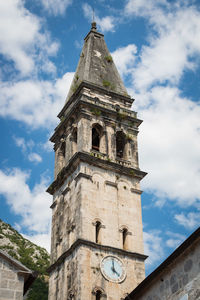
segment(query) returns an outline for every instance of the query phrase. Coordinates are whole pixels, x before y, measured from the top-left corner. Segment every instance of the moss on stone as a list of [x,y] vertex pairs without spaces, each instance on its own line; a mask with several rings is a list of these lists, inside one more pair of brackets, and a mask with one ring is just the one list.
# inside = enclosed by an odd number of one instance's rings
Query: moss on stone
[[110,55],[109,55],[105,57],[105,60],[109,63],[113,62],[112,56]]

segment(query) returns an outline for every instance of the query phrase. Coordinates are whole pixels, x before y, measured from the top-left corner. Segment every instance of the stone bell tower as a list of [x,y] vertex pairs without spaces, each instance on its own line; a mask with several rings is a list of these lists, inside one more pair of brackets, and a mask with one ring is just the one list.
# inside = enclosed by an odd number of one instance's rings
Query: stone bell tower
[[60,122],[50,140],[54,143],[55,155],[55,178],[47,191],[53,195],[52,214],[51,265],[49,269],[50,277],[49,300],[104,300],[123,300],[127,294],[145,278],[144,261],[146,257],[143,253],[143,238],[141,208],[141,199],[140,180],[147,174],[139,169],[138,162],[137,140],[138,128],[142,121],[137,118],[137,113],[131,110],[133,100],[127,93],[105,43],[103,34],[96,31],[96,23],[92,23],[92,28],[86,37],[76,72],[64,106],[59,114]]

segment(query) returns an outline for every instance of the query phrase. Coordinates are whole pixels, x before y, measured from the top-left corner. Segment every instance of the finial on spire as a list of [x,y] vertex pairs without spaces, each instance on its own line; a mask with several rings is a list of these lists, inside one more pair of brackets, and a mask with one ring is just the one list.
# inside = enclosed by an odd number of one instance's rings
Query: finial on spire
[[91,29],[96,30],[97,29],[96,25],[95,18],[94,8],[92,8],[93,13],[92,16],[92,21],[91,25],[92,25]]
[[91,29],[94,30],[96,30],[97,29],[96,24],[96,22],[92,22],[91,25],[92,25]]
[[92,16],[92,22],[95,22],[95,18],[94,9],[92,6],[93,15]]

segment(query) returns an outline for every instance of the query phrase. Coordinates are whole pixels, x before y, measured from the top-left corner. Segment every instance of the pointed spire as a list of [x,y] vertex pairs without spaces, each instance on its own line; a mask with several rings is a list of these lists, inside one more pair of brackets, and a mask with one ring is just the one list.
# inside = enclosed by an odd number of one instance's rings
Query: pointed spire
[[122,81],[115,65],[104,40],[104,35],[98,32],[97,29],[96,22],[93,21],[91,25],[91,29],[85,38],[84,44],[76,71],[66,100],[67,102],[83,81],[84,82],[97,86],[106,90],[115,92],[124,96],[128,96],[127,91]]

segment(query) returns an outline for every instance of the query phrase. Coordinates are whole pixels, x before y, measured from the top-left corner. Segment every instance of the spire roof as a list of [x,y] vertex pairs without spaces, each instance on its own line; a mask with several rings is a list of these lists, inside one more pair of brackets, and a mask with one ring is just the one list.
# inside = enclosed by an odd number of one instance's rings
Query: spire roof
[[80,83],[84,82],[89,83],[102,88],[106,90],[115,92],[120,94],[124,96],[128,96],[127,91],[122,81],[115,65],[104,40],[104,35],[97,31],[96,22],[92,22],[90,31],[85,38],[84,44],[76,71],[66,100],[67,102],[71,96],[77,89]]

